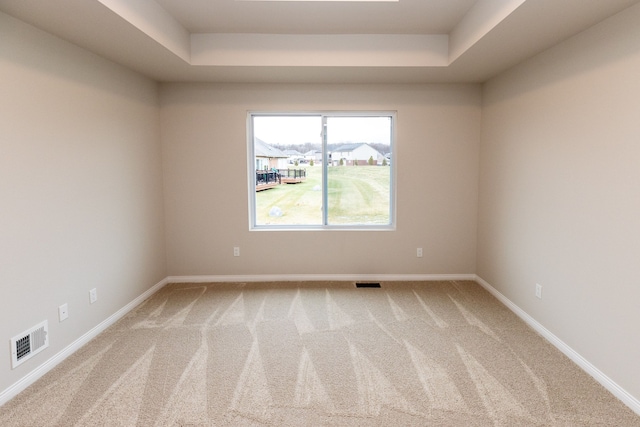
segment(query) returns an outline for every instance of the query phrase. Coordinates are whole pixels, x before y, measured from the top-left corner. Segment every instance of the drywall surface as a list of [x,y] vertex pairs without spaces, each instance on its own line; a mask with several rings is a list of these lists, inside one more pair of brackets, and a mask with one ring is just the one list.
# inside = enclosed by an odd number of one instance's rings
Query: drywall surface
[[[0,390],[6,389],[140,295],[165,277],[165,260],[158,90],[156,83],[0,13],[0,240]],[[10,362],[9,339],[45,319],[49,322],[50,347],[12,371]],[[69,319],[58,322],[58,305],[68,304]],[[97,287],[98,300],[90,305],[89,291]]]
[[[478,274],[633,396],[640,398],[640,228],[640,38],[640,6],[634,6],[551,49],[486,83],[483,95],[478,231]],[[542,300],[535,297],[535,283],[542,285]]]
[[[465,274],[475,272],[478,154],[480,127],[480,87],[476,85],[377,86],[357,85],[255,85],[162,84],[161,89],[161,114],[169,275],[396,274]],[[397,139],[393,163],[397,168],[397,229],[393,231],[249,231],[247,151],[247,111],[320,111],[370,110],[397,111]],[[233,246],[241,247],[241,257],[233,257]],[[424,258],[416,258],[416,247],[424,248]]]

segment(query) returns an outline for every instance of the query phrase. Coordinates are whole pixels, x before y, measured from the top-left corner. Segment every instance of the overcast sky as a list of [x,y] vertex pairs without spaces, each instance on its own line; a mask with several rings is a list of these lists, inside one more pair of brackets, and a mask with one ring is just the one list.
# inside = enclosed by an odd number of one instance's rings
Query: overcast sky
[[[321,145],[321,116],[254,116],[254,135],[268,144],[281,144],[285,145],[298,144],[309,142]],[[390,145],[390,117],[328,117],[328,143],[372,142]]]

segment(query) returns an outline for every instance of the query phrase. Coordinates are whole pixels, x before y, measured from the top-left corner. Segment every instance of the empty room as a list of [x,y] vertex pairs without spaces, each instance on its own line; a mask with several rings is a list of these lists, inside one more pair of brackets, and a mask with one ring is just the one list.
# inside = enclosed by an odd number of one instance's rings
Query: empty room
[[265,426],[309,425],[640,426],[640,0],[0,0],[0,342],[0,426],[116,425]]

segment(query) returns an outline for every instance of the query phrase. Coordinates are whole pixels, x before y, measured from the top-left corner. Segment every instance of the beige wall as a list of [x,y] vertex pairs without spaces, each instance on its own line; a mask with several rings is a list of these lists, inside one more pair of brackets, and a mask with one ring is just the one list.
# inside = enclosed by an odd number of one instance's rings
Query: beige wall
[[[634,396],[640,396],[640,347],[637,342],[640,335],[640,83],[640,6],[635,6],[521,65],[486,84],[483,95],[483,125],[482,129],[478,249],[478,274],[572,348]],[[534,298],[535,283],[543,285],[543,299]]]
[[[161,162],[159,140],[159,116],[157,84],[0,13],[0,386],[1,392],[165,277]],[[9,338],[45,319],[49,321],[50,348],[15,369],[10,369]],[[63,303],[68,303],[70,318],[59,324],[57,309]],[[96,286],[99,300],[90,306],[88,291]]]
[[[461,274],[475,272],[478,157],[480,126],[480,85],[373,86],[166,84],[161,86],[161,112],[169,275],[402,274]],[[295,110],[397,110],[397,143],[394,163],[397,168],[397,231],[364,232],[324,231],[303,232],[249,231],[246,123],[248,110],[294,111]],[[424,247],[424,258],[416,258],[416,247]],[[241,257],[233,257],[233,246],[241,247]]]

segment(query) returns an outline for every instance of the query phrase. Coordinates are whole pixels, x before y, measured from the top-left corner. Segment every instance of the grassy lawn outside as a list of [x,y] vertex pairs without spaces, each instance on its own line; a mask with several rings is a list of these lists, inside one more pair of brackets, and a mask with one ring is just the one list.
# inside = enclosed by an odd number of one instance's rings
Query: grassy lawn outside
[[[390,168],[383,166],[336,166],[328,168],[328,212],[329,224],[334,225],[357,224],[388,224],[390,208]],[[256,193],[256,225],[322,225],[322,166],[306,166],[307,180],[298,184],[283,184],[271,189]],[[270,212],[277,211],[281,212],[281,216],[270,215]]]

